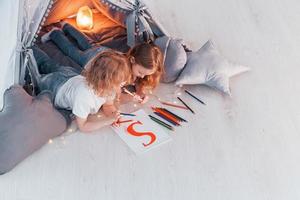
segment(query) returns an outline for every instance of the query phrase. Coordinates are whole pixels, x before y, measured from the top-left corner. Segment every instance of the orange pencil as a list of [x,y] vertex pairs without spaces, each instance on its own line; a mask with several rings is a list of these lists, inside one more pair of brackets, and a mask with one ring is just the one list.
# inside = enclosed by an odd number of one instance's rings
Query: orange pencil
[[160,103],[162,103],[164,105],[170,106],[183,109],[188,110],[188,108],[184,106],[177,105],[169,102],[160,101]]
[[123,123],[132,122],[134,120],[126,120],[122,121],[118,120],[117,123],[119,124]]
[[180,125],[179,122],[180,121],[168,113],[164,111],[163,110],[158,108],[152,107],[152,108],[154,111],[159,113],[169,119],[173,121],[178,125]]

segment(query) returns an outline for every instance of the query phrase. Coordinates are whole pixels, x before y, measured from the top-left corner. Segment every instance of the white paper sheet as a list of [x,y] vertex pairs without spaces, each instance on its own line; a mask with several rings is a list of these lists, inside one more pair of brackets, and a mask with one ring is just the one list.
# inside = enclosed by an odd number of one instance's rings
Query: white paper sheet
[[137,116],[122,116],[122,121],[131,119],[131,122],[121,123],[119,127],[112,127],[113,129],[121,138],[136,154],[140,154],[166,142],[171,140],[171,138],[167,132],[169,131],[164,127],[151,120],[148,115],[144,110],[139,110],[131,114],[135,114]]

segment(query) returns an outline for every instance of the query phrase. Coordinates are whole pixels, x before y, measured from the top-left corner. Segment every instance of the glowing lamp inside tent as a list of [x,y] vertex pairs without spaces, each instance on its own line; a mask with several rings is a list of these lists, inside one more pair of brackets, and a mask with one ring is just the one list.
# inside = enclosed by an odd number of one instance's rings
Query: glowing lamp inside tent
[[82,6],[84,7],[79,8],[76,19],[77,26],[81,29],[87,29],[87,30],[92,28],[93,26],[93,14],[91,9],[87,6]]

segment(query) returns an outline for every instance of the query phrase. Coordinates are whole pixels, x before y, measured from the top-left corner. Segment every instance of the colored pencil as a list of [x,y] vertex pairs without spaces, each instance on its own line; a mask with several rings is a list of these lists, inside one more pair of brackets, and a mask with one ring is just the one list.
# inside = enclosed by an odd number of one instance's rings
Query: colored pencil
[[164,122],[158,119],[151,115],[147,115],[151,118],[150,119],[163,126],[168,129],[173,131],[175,129],[173,127],[168,124],[167,124]]
[[185,92],[198,101],[204,105],[206,105],[204,102],[197,97],[187,90],[185,90]]
[[164,105],[170,106],[183,109],[188,110],[188,108],[183,106],[178,105],[168,102],[160,101],[160,103],[162,103]]
[[119,124],[128,122],[132,122],[134,120],[126,120],[122,121],[118,120],[117,123]]
[[194,115],[196,113],[183,101],[180,97],[176,97],[190,110]]
[[157,112],[161,114],[167,118],[171,120],[177,124],[178,125],[180,125],[180,120],[171,114],[170,114],[164,110],[158,107],[156,107],[156,112]]
[[158,108],[156,108],[152,107],[152,108],[154,111],[159,113],[163,115],[167,118],[170,119],[179,125],[179,120],[173,116]]
[[177,118],[178,120],[186,122],[188,121],[186,120],[172,112],[165,108],[161,108],[159,109],[163,109],[163,110]]
[[120,115],[129,116],[136,116],[136,115],[128,113],[122,113],[121,111]]
[[177,123],[168,118],[167,118],[160,113],[156,112],[153,113],[155,114],[163,119],[176,126],[179,126]]
[[[125,88],[123,88],[123,91],[133,97],[137,96]],[[143,101],[143,99],[139,98],[139,101]]]
[[130,92],[130,91],[125,88],[123,88],[123,91],[128,94],[132,96],[134,96],[134,94]]

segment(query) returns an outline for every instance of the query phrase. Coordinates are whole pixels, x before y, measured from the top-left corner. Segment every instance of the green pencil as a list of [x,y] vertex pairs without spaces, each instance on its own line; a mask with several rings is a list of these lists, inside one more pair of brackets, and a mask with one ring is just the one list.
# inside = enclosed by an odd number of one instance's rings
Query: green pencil
[[166,128],[168,128],[170,130],[174,131],[174,128],[173,127],[158,119],[151,115],[147,115],[151,118],[150,119],[163,126]]

